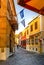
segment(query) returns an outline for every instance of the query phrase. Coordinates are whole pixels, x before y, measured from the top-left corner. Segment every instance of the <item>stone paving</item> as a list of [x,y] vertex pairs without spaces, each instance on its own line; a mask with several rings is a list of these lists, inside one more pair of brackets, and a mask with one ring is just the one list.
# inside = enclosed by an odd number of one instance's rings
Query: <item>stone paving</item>
[[6,61],[0,61],[0,65],[44,65],[44,54],[42,55],[35,53],[26,51],[25,49],[18,47],[20,48],[16,49],[15,54],[7,59]]

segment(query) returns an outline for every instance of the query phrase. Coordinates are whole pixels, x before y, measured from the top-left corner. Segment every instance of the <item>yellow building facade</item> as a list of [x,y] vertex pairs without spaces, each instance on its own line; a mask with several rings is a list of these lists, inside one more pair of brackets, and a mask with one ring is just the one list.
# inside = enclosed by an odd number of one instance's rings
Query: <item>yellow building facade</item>
[[19,34],[15,34],[15,45],[19,45]]
[[[5,60],[11,55],[14,53],[14,42],[15,44],[14,39],[15,35],[14,37],[15,34],[14,33],[17,28],[17,24],[16,20],[14,16],[16,16],[16,13],[13,3],[14,5],[13,0],[0,0],[0,60]],[[14,25],[13,26],[13,24],[14,24]]]
[[42,15],[40,15],[38,16],[29,23],[29,46],[27,43],[28,47],[28,50],[34,52],[40,53],[44,53],[44,16]]
[[[21,37],[20,42],[24,44],[25,43],[26,43],[25,47],[26,45],[26,50],[33,52],[42,53],[44,53],[44,16],[42,15],[40,15],[38,16],[31,21],[26,28],[22,31],[22,35],[19,37]],[[25,39],[25,42],[21,42],[21,41]],[[20,34],[19,33],[19,35],[20,35]]]
[[26,29],[26,50],[30,51],[29,50],[29,33],[30,35],[29,31],[30,33],[29,26],[27,26]]

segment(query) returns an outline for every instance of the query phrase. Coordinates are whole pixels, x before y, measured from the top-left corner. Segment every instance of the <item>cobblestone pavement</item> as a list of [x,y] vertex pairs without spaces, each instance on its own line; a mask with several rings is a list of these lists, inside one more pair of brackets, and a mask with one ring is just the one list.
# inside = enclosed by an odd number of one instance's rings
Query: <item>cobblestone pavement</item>
[[16,48],[15,54],[7,59],[6,61],[0,61],[0,65],[44,65],[44,55],[36,54],[37,53],[28,52],[24,49],[22,48],[18,48],[17,50]]

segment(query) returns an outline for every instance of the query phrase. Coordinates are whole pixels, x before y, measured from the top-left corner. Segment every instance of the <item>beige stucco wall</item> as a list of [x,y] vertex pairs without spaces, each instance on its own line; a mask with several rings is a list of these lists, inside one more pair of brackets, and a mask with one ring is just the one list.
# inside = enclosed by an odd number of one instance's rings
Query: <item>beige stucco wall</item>
[[38,16],[40,17],[40,31],[44,31],[44,16],[42,15]]

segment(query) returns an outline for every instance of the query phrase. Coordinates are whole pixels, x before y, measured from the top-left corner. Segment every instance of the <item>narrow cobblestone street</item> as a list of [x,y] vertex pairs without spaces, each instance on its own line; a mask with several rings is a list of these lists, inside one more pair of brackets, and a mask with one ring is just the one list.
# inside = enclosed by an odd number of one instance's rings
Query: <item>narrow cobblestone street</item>
[[15,54],[14,55],[10,57],[5,61],[0,61],[0,65],[44,65],[44,55],[36,54],[37,53],[28,52],[24,49],[19,47],[18,50],[16,47]]

